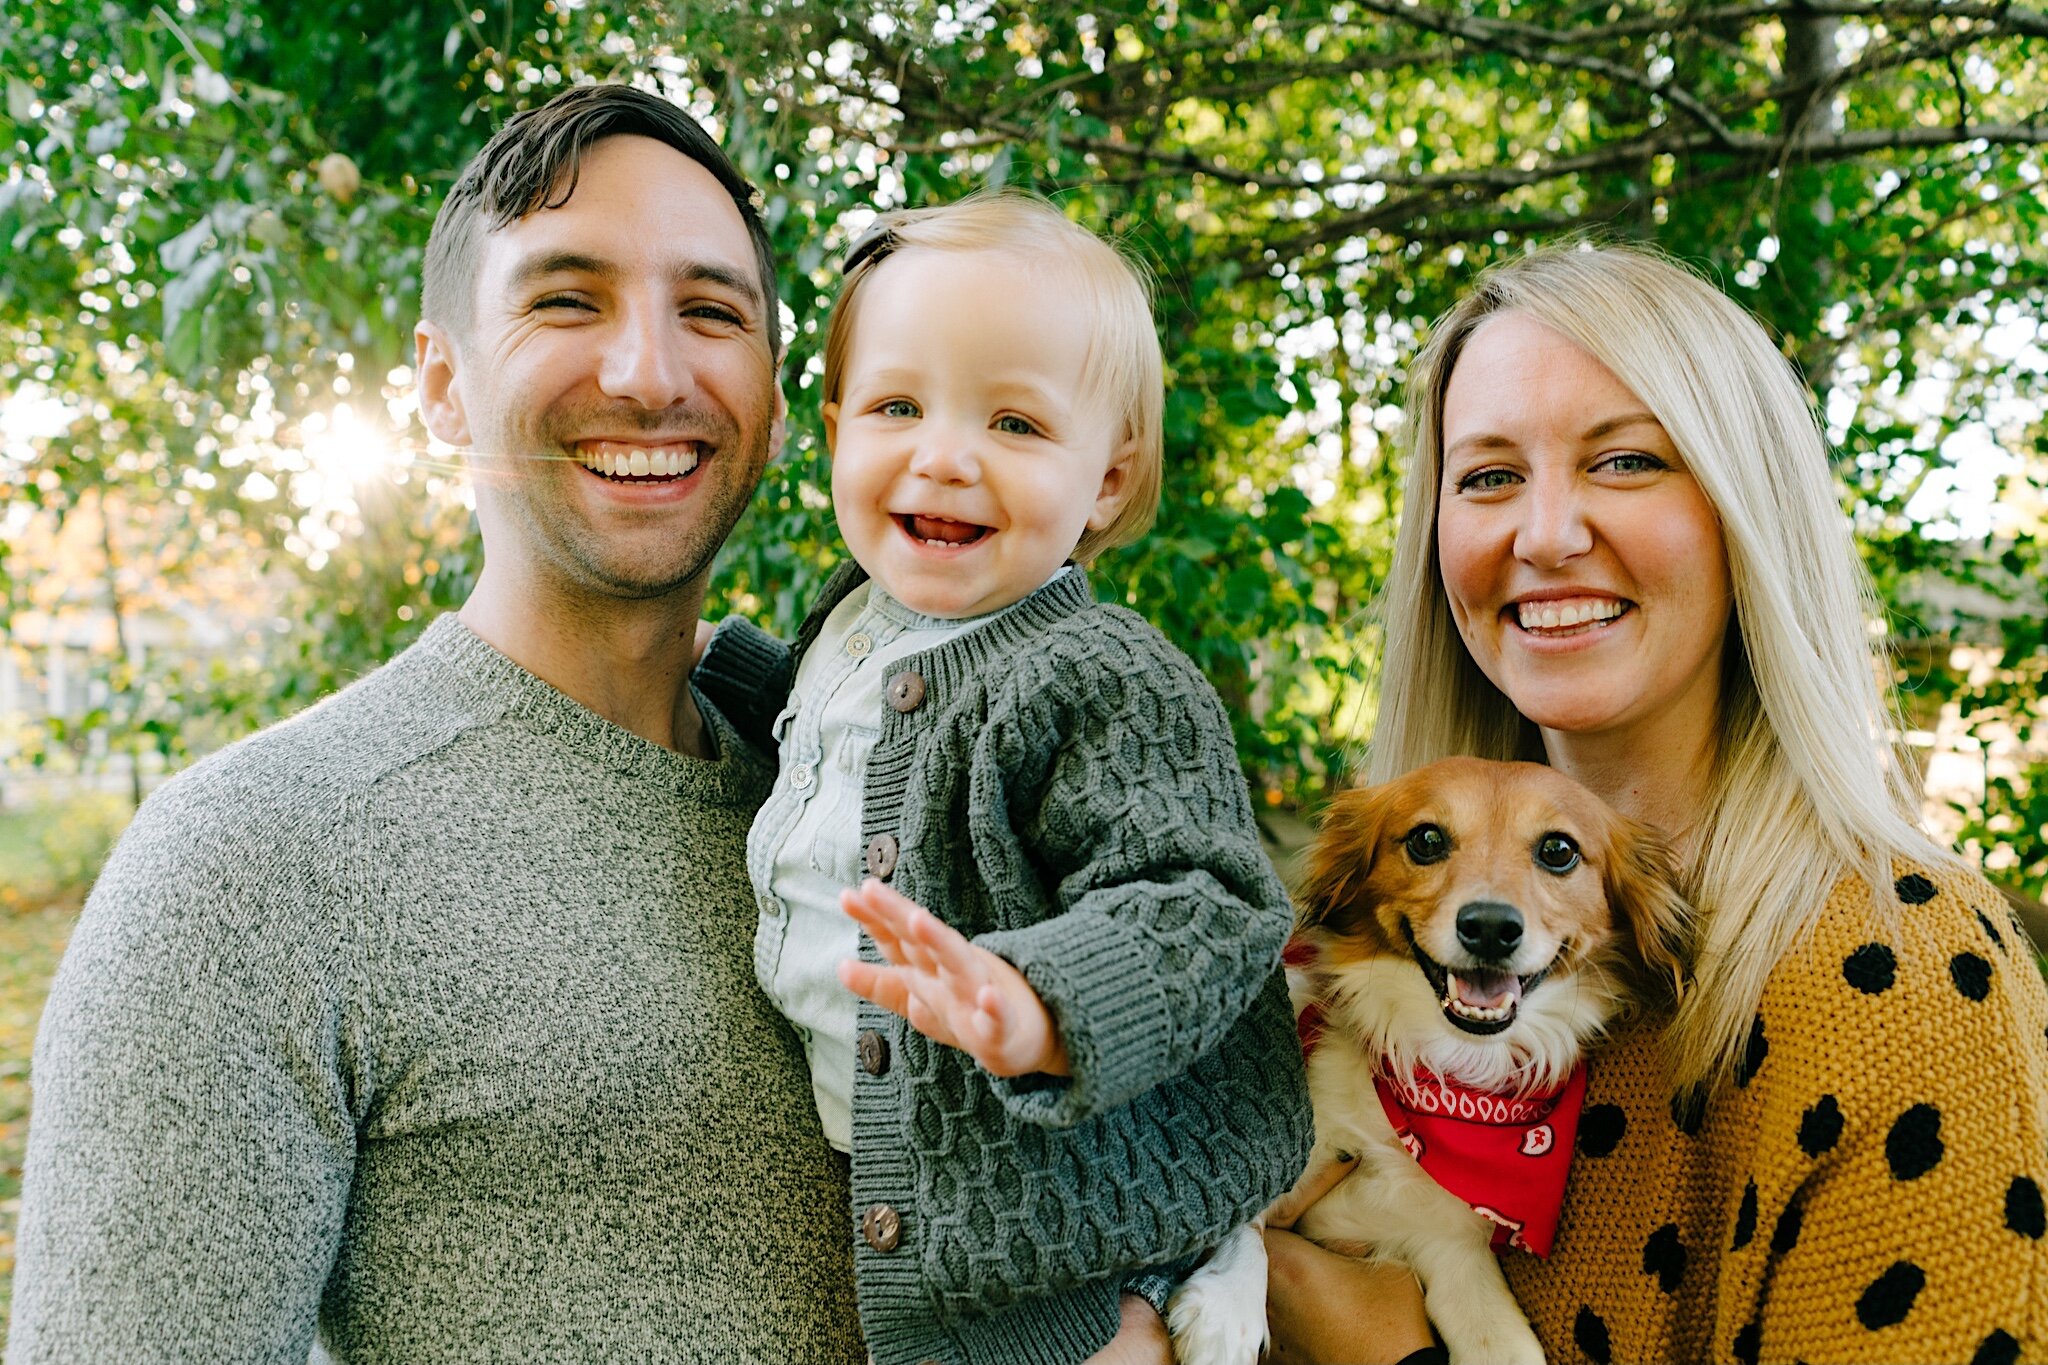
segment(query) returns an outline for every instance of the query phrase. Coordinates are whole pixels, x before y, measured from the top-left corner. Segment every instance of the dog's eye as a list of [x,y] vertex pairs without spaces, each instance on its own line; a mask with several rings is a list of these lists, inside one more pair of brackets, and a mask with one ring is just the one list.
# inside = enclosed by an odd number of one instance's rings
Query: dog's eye
[[1536,845],[1535,856],[1539,864],[1547,870],[1560,875],[1569,872],[1580,863],[1580,853],[1577,845],[1569,836],[1554,832],[1543,836]]
[[1406,835],[1403,841],[1410,858],[1418,864],[1430,864],[1440,861],[1447,856],[1450,850],[1450,842],[1446,834],[1438,825],[1424,824],[1417,827]]

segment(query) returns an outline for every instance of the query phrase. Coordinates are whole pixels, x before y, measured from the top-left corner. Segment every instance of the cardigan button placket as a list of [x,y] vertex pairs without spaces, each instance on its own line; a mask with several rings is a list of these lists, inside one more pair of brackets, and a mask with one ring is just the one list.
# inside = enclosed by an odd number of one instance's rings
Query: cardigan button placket
[[886,695],[890,706],[898,713],[907,713],[915,710],[922,704],[926,694],[925,680],[918,672],[906,670],[897,673],[890,678],[887,684]]
[[874,1250],[881,1253],[893,1252],[901,1243],[901,1218],[895,1209],[885,1204],[877,1204],[867,1209],[862,1215],[861,1226],[863,1237]]
[[870,874],[879,880],[886,882],[890,880],[899,858],[898,844],[894,836],[884,833],[874,835],[866,848],[866,865]]
[[857,1039],[856,1056],[860,1068],[869,1075],[880,1076],[888,1070],[890,1057],[888,1042],[879,1031],[871,1029],[861,1031]]

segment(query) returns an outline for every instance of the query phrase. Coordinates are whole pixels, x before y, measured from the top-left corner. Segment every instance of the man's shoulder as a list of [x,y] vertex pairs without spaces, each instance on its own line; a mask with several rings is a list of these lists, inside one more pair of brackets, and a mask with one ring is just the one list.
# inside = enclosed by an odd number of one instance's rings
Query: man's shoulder
[[240,828],[255,836],[317,833],[337,820],[348,803],[391,772],[415,762],[494,716],[481,699],[466,698],[428,651],[416,645],[340,691],[205,758],[166,782],[144,805],[135,824],[145,830],[166,824],[201,825],[223,831]]

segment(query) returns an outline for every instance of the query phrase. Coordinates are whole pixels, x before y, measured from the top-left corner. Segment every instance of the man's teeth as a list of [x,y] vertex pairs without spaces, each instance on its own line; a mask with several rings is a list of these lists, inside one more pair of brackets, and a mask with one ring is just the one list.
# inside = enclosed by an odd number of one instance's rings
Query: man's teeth
[[1524,630],[1569,628],[1593,622],[1609,620],[1619,616],[1626,609],[1623,602],[1614,598],[1596,597],[1517,603],[1518,622]]
[[598,473],[613,477],[676,477],[691,473],[700,461],[696,445],[652,448],[602,445],[578,450],[579,462]]

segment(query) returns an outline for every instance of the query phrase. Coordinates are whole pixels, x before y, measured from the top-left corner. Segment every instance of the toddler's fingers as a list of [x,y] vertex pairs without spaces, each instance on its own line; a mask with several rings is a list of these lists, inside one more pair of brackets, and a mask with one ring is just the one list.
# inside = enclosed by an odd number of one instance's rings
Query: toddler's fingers
[[900,969],[882,967],[855,959],[847,959],[839,963],[838,976],[847,988],[885,1010],[908,1020],[912,994]]
[[902,936],[902,926],[894,916],[877,913],[857,888],[841,891],[840,905],[843,911],[866,931],[886,959],[893,963],[901,964],[907,961],[908,951]]

